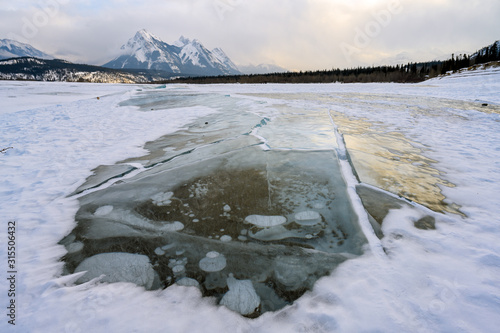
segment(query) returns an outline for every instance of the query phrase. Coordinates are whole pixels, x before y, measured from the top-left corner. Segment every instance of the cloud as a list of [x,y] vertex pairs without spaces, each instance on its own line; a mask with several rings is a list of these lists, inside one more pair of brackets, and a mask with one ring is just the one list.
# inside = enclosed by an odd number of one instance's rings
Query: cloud
[[[139,29],[146,28],[166,41],[172,43],[181,35],[198,39],[209,48],[222,47],[234,62],[241,64],[274,63],[287,68],[301,70],[370,65],[382,59],[394,57],[403,52],[416,58],[429,54],[435,54],[438,49],[445,53],[464,51],[471,52],[498,39],[500,4],[497,0],[423,0],[418,2],[410,0],[360,0],[356,1],[338,0],[182,0],[157,1],[153,0],[134,1],[128,0],[43,0],[37,1],[18,0],[12,1],[0,1],[0,38],[16,36],[49,53],[74,61],[102,64],[115,56],[117,51]],[[376,14],[387,10],[398,3],[402,10],[396,14],[392,14],[388,22],[377,20]],[[341,47],[346,45],[353,46],[348,57]],[[370,35],[366,43],[361,43],[360,34]]]

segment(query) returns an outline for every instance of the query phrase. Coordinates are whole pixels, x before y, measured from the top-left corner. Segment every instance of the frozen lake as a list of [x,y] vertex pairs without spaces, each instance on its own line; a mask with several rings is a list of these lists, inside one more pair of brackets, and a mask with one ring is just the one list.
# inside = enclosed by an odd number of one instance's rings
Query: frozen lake
[[[255,309],[243,314],[254,316],[269,311],[275,311],[291,303],[311,287],[318,278],[328,274],[341,262],[363,253],[362,247],[367,241],[350,200],[341,168],[335,128],[328,113],[297,108],[271,107],[258,103],[245,103],[244,99],[227,95],[176,90],[157,89],[143,91],[120,105],[133,105],[143,112],[152,112],[156,109],[173,109],[191,105],[217,109],[217,113],[199,119],[188,127],[147,144],[149,154],[97,170],[77,191],[81,206],[76,215],[78,226],[65,242],[69,248],[76,242],[84,245],[79,251],[66,255],[70,274],[87,258],[108,252],[126,252],[147,255],[157,275],[156,289],[188,281],[199,286],[205,295],[223,299],[229,290],[226,280],[231,274],[238,279],[250,281],[260,300]],[[207,254],[214,251],[225,259],[226,265],[215,272],[204,270],[201,265]],[[381,227],[372,219],[378,233]]]
[[[378,84],[283,85],[139,86],[20,83],[1,82],[0,95],[8,98],[2,113],[2,142],[11,148],[1,156],[2,167],[11,177],[1,182],[2,216],[19,224],[20,252],[19,322],[26,331],[102,331],[133,328],[138,331],[187,331],[202,326],[211,331],[423,331],[490,331],[498,325],[500,256],[497,206],[500,151],[499,85],[498,74],[441,80],[418,85]],[[22,97],[20,105],[12,101]]]
[[[255,308],[241,314],[255,316],[284,307],[312,288],[316,280],[331,273],[337,265],[363,253],[369,237],[373,246],[380,247],[381,225],[389,210],[408,206],[420,211],[424,216],[414,219],[415,226],[435,230],[435,218],[424,211],[429,208],[435,211],[461,214],[459,206],[445,197],[440,187],[455,187],[435,166],[436,162],[425,153],[431,149],[426,144],[410,138],[411,134],[391,129],[389,124],[376,120],[350,117],[340,110],[358,109],[379,114],[388,109],[410,119],[441,117],[453,121],[456,116],[450,109],[497,112],[497,106],[485,107],[478,103],[353,93],[334,94],[300,93],[249,93],[235,96],[177,88],[158,87],[138,91],[135,96],[120,103],[122,107],[132,106],[144,113],[188,107],[202,107],[217,110],[215,114],[199,118],[185,128],[146,144],[148,154],[109,166],[100,166],[76,192],[81,206],[76,215],[77,227],[62,243],[69,249],[79,244],[78,249],[65,256],[68,273],[83,271],[90,261],[105,253],[129,253],[148,257],[154,271],[154,281],[146,287],[156,289],[189,282],[201,289],[203,296],[214,296],[219,303],[230,292],[226,281],[231,275],[240,281],[249,281],[254,290],[249,294],[258,297]],[[207,271],[201,266],[209,253],[216,253],[225,264],[216,271]],[[103,267],[83,276],[78,282],[86,282],[103,274],[116,257],[108,257],[111,262],[99,261]],[[363,234],[360,222],[370,221]],[[349,194],[347,186],[357,186],[357,191]],[[124,281],[122,276],[108,282]],[[238,305],[228,305],[232,310],[238,309]],[[358,178],[346,178],[346,172]],[[238,297],[245,303],[245,295]]]

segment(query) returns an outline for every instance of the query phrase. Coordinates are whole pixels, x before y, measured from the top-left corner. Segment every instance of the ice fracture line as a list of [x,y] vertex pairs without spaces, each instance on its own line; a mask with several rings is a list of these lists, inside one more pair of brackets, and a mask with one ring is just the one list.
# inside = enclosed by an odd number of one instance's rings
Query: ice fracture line
[[346,182],[348,196],[351,201],[354,210],[359,219],[359,223],[364,234],[368,241],[371,250],[374,255],[379,258],[386,258],[382,245],[371,225],[366,211],[358,194],[357,195],[356,187],[359,183],[355,176],[351,165],[347,157],[347,148],[343,136],[339,131],[337,126],[333,120],[330,110],[329,109],[328,114],[336,136],[338,146],[337,150],[340,166],[344,179]]

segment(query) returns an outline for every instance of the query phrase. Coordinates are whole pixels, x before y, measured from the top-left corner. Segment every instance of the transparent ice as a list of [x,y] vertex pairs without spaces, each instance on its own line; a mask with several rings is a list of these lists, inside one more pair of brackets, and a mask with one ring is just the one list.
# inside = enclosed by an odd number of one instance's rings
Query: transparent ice
[[[317,279],[329,273],[340,263],[363,253],[363,247],[367,242],[349,196],[339,161],[346,154],[339,150],[330,110],[310,110],[295,106],[268,106],[225,95],[210,93],[187,93],[182,90],[144,90],[122,105],[135,105],[140,112],[153,112],[157,109],[172,110],[172,118],[181,107],[202,106],[218,109],[218,113],[199,119],[187,128],[146,144],[147,155],[96,169],[95,175],[78,189],[80,208],[76,215],[78,225],[68,237],[84,244],[84,253],[68,253],[65,258],[68,272],[82,270],[81,265],[89,266],[89,260],[106,253],[123,253],[147,258],[163,288],[173,284],[199,287],[205,296],[214,296],[222,304],[249,317],[255,317],[267,311],[273,311],[291,303],[312,287]],[[379,221],[370,216],[374,231],[381,237]],[[364,202],[377,195],[368,190]],[[238,302],[245,294],[253,297]],[[154,285],[148,281],[147,289]]]

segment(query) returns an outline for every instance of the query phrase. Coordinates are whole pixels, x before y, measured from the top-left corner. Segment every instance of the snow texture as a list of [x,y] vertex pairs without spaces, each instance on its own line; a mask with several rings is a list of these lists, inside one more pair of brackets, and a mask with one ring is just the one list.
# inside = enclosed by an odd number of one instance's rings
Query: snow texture
[[[57,243],[75,227],[74,217],[78,207],[78,199],[70,196],[99,165],[107,165],[147,153],[142,147],[145,143],[177,130],[201,117],[218,111],[204,106],[194,106],[145,112],[118,104],[143,90],[154,87],[68,83],[0,82],[0,140],[2,147],[13,147],[0,156],[3,177],[0,181],[0,212],[4,225],[9,221],[16,221],[19,244],[17,258],[19,265],[16,295],[17,315],[16,329],[20,332],[98,332],[121,331],[154,332],[206,331],[221,332],[497,332],[500,325],[500,244],[500,208],[498,204],[500,176],[500,71],[494,68],[461,73],[416,84],[234,85],[191,86],[174,85],[162,89],[183,89],[194,92],[236,96],[255,105],[254,112],[271,119],[280,105],[299,107],[312,114],[331,110],[340,115],[359,123],[367,121],[384,133],[404,135],[430,159],[434,168],[453,186],[439,186],[447,201],[459,205],[462,214],[427,212],[436,218],[436,230],[419,230],[413,224],[422,217],[421,211],[408,207],[391,210],[381,226],[385,236],[380,241],[387,255],[381,258],[368,250],[361,256],[344,262],[329,275],[318,280],[312,290],[290,305],[276,312],[268,312],[257,319],[249,319],[216,304],[212,298],[202,298],[198,288],[174,285],[162,291],[150,291],[130,283],[95,283],[75,284],[82,274],[63,275],[63,263],[59,259],[69,251]],[[304,276],[283,276],[293,263],[276,263],[275,273],[283,283],[291,287]],[[12,328],[4,318],[0,323],[0,331],[9,332]],[[135,260],[143,270],[150,271],[144,259]],[[7,293],[1,292],[0,304],[8,304]],[[147,280],[133,281],[146,287],[151,283],[150,276]],[[0,253],[5,262],[7,247],[1,247]],[[0,236],[5,241],[7,228],[2,229]]]
[[191,40],[182,36],[175,42],[171,45],[163,41],[158,37],[143,29],[137,32],[126,44],[121,47],[120,55],[111,61],[103,65],[105,67],[126,69],[126,68],[162,70],[175,73],[223,75],[240,73],[238,69],[221,49],[217,48],[212,51],[208,50],[197,39]]
[[0,39],[0,59],[14,58],[19,57],[35,57],[45,59],[53,59],[53,57],[39,50],[28,44],[22,43],[14,40],[8,39]]

